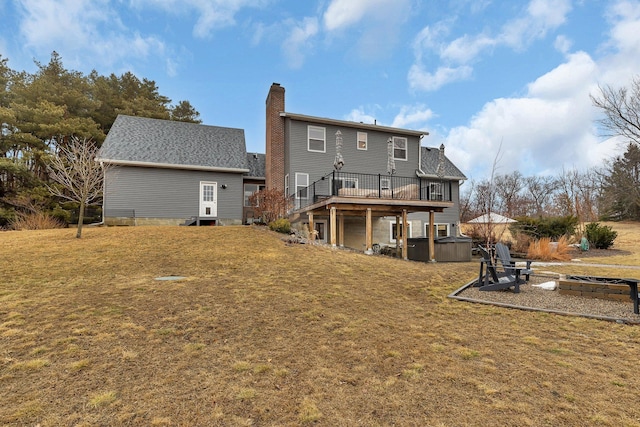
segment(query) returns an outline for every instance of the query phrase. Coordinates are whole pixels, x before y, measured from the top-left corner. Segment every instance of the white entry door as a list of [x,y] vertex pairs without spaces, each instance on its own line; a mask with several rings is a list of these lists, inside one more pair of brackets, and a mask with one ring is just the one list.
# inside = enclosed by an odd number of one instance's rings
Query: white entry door
[[199,216],[202,217],[217,217],[217,182],[212,182],[200,181],[200,193]]

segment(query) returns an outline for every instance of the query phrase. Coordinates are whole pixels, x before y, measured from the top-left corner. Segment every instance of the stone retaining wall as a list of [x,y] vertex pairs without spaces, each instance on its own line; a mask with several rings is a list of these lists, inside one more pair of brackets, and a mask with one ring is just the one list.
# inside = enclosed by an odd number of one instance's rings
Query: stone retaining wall
[[565,279],[566,280],[559,280],[558,285],[559,293],[565,295],[571,295],[620,301],[630,302],[630,287],[623,284],[612,284],[591,282]]

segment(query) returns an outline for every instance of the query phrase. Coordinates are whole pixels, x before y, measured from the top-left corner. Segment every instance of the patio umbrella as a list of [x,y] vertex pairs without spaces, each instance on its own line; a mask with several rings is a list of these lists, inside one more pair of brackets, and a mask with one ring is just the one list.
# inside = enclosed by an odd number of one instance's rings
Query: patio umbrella
[[387,172],[390,176],[391,175],[395,174],[396,170],[395,162],[393,152],[393,142],[392,138],[388,138],[388,155]]
[[442,143],[439,149],[438,164],[436,172],[437,176],[441,179],[444,178],[445,174],[445,147]]
[[336,157],[334,163],[334,167],[336,170],[340,170],[344,165],[344,160],[342,154],[342,150],[343,140],[341,135],[342,135],[340,130],[338,130],[335,135],[336,137]]

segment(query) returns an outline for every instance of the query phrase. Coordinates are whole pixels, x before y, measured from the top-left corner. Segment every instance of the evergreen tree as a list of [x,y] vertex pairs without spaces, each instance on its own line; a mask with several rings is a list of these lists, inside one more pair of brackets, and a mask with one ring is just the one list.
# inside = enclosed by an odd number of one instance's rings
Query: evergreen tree
[[98,146],[102,143],[118,114],[187,121],[199,123],[199,114],[188,101],[181,101],[175,106],[171,106],[171,99],[161,94],[155,82],[146,78],[140,79],[129,71],[119,76],[112,74],[104,77],[93,70],[88,76],[80,72],[66,69],[59,54],[54,51],[48,63],[44,64],[36,61],[37,70],[34,74],[14,71],[8,66],[8,59],[0,57],[0,227],[5,226],[16,210],[32,210],[34,206],[52,211],[58,203],[44,190],[51,180],[51,171],[47,166],[47,160],[66,148],[75,138],[90,139]]
[[600,210],[605,218],[614,219],[619,219],[640,220],[640,147],[635,143],[629,143],[626,151],[623,156],[619,157],[612,161],[608,170],[604,178],[600,201],[601,206]]

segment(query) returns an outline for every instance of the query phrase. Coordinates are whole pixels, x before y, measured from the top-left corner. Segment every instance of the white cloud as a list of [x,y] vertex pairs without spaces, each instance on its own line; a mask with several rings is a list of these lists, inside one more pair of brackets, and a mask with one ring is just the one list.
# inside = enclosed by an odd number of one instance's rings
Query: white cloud
[[[523,16],[507,22],[495,36],[490,35],[488,31],[474,35],[466,34],[448,42],[444,40],[451,32],[454,21],[441,21],[434,25],[428,26],[418,33],[413,43],[414,49],[415,61],[408,75],[409,83],[412,88],[428,91],[437,89],[448,83],[470,78],[473,70],[470,65],[486,51],[499,46],[508,46],[514,49],[521,49],[529,44],[534,40],[545,37],[549,31],[557,28],[564,23],[571,8],[570,0],[531,0]],[[435,72],[427,71],[424,59],[428,53],[436,54],[440,60]]]
[[497,38],[503,43],[516,49],[520,49],[532,42],[533,40],[545,37],[548,31],[555,29],[562,25],[566,20],[566,15],[570,12],[571,8],[570,0],[532,0],[527,7],[527,12],[524,17],[512,21],[505,24],[501,33]]
[[564,54],[568,54],[571,49],[573,42],[565,36],[564,35],[560,35],[558,36],[557,36],[554,42],[554,48],[558,51]]
[[87,1],[77,0],[64,0],[57,2],[53,2],[46,0],[20,0],[18,4],[22,10],[21,33],[29,47],[40,48],[45,44],[47,50],[57,44],[72,47],[81,47],[98,35],[97,26],[107,23],[117,28],[121,26],[117,16],[110,10],[108,0]]
[[[47,54],[54,50],[61,54],[66,64],[76,67],[85,65],[90,61],[93,69],[98,64],[110,66],[130,58],[164,57],[167,52],[163,41],[152,35],[143,35],[130,31],[125,27],[116,11],[110,7],[110,0],[65,0],[54,2],[47,0],[19,0],[21,15],[20,30],[26,46],[41,55]],[[75,57],[80,58],[74,62],[67,59]]]
[[435,116],[432,110],[421,104],[413,106],[403,106],[392,122],[392,127],[405,128],[420,130],[426,129],[426,125],[429,120]]
[[611,155],[614,144],[600,141],[595,134],[593,124],[596,112],[591,105],[588,94],[594,89],[598,66],[589,55],[583,52],[578,52],[567,57],[567,61],[529,84],[527,96],[520,98],[500,98],[487,103],[472,119],[470,123],[450,130],[445,141],[449,156],[471,175],[486,176],[490,173],[489,169],[502,143],[499,174],[518,170],[527,176],[541,171],[556,172],[564,167],[581,169],[602,164],[602,159]]
[[361,22],[364,18],[371,19],[380,22],[386,21],[389,25],[393,25],[393,17],[396,16],[398,11],[406,10],[409,4],[409,0],[332,0],[325,12],[323,18],[324,26],[327,31],[333,31],[345,29]]
[[205,38],[211,35],[211,32],[217,29],[235,25],[235,17],[238,12],[245,8],[259,8],[266,5],[267,0],[132,0],[132,4],[138,7],[159,7],[169,13],[178,15],[193,11],[197,14],[197,19],[193,29],[194,36],[201,38]]
[[465,35],[457,39],[442,48],[440,52],[440,56],[443,60],[452,62],[465,64],[468,63],[474,59],[483,51],[496,45],[497,41],[494,39],[485,35],[471,36]]
[[304,62],[305,56],[312,47],[312,39],[317,35],[319,28],[317,18],[313,17],[306,17],[300,22],[289,21],[289,25],[292,27],[288,36],[281,45],[290,67],[295,68],[301,67]]
[[588,95],[593,88],[593,83],[597,77],[597,65],[587,53],[583,52],[578,52],[568,56],[568,61],[560,65],[550,72],[540,77],[528,85],[528,95],[532,97],[550,100],[563,99],[574,97],[584,97],[588,98]]
[[344,118],[344,120],[363,123],[368,124],[373,124],[377,122],[376,118],[373,115],[366,113],[364,107],[361,106],[356,109],[354,109],[348,114]]
[[469,79],[473,70],[470,66],[448,67],[439,67],[434,74],[427,71],[420,65],[414,64],[410,69],[408,75],[409,84],[411,88],[426,91],[434,91],[447,84],[452,82]]
[[614,85],[616,86],[627,83],[633,75],[637,75],[640,68],[640,30],[640,2],[634,2],[623,0],[615,3],[608,12],[608,21],[612,27],[609,33],[609,40],[602,46],[610,53],[599,61],[602,65],[602,72],[601,83]]
[[[404,29],[402,25],[411,16],[412,0],[331,0],[322,18],[323,27],[329,39],[340,38],[340,44],[350,43],[346,46],[351,52],[351,48],[360,58],[369,59],[378,59],[390,55],[400,39]],[[346,42],[342,36],[352,28],[356,38],[356,42]]]

